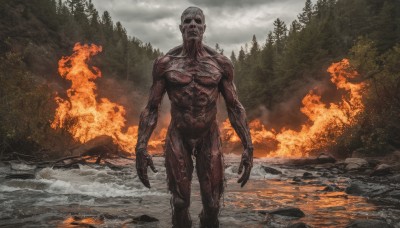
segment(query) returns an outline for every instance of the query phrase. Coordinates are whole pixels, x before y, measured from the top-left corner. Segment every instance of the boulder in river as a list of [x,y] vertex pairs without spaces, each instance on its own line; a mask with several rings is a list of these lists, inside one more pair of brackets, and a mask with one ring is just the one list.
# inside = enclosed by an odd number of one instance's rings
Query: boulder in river
[[313,179],[317,177],[313,176],[313,174],[309,172],[304,172],[302,178],[305,179]]
[[156,218],[146,215],[140,215],[142,216],[137,216],[132,218],[125,222],[124,223],[123,225],[126,225],[130,223],[135,224],[142,224],[149,223],[158,222],[160,221]]
[[370,175],[373,176],[383,176],[387,175],[392,174],[392,166],[391,166],[387,164],[381,164],[377,166],[376,167]]
[[265,166],[262,166],[262,167],[265,171],[267,173],[274,174],[272,175],[277,175],[282,174],[282,172],[274,168],[269,167]]
[[393,226],[389,224],[384,221],[378,220],[355,220],[346,226],[346,228],[394,228]]
[[388,192],[392,190],[393,189],[387,186],[375,183],[367,183],[360,181],[352,181],[345,191],[348,194],[365,196],[370,197],[374,197],[379,196]]
[[280,215],[284,216],[295,217],[300,218],[305,216],[304,212],[299,209],[300,208],[292,207],[287,207],[283,208],[279,208],[268,212],[269,214],[276,215]]
[[356,170],[367,167],[368,166],[368,162],[364,159],[360,158],[347,158],[344,162],[346,165],[345,169],[348,171],[352,170]]

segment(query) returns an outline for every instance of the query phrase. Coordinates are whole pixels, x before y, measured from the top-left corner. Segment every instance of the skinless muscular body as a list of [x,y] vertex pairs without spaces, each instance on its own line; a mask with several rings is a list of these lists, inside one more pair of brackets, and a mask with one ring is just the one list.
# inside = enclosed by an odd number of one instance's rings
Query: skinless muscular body
[[140,118],[138,140],[136,147],[136,166],[139,178],[146,187],[150,188],[146,167],[150,166],[154,172],[157,172],[153,164],[151,157],[147,152],[147,143],[157,123],[158,111],[163,96],[166,92],[171,102],[171,121],[167,135],[165,149],[165,163],[169,188],[172,194],[171,203],[173,211],[172,220],[173,227],[178,227],[182,228],[191,227],[191,221],[189,212],[191,184],[193,169],[192,155],[196,158],[196,169],[200,185],[203,208],[200,217],[201,227],[219,227],[218,217],[221,196],[223,192],[224,182],[224,168],[219,131],[216,119],[217,109],[217,99],[221,93],[227,105],[228,115],[231,123],[241,140],[244,147],[239,171],[242,175],[237,182],[244,186],[248,180],[253,163],[253,148],[244,109],[238,99],[235,87],[233,83],[233,67],[229,59],[201,43],[206,26],[203,13],[200,8],[190,7],[182,13],[180,28],[184,44],[169,51],[166,55],[155,60],[153,68],[153,84],[150,91],[149,101]]

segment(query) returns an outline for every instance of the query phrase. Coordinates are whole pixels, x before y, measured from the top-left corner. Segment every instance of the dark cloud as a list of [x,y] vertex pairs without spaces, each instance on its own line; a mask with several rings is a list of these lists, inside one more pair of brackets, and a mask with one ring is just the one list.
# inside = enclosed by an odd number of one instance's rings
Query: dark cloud
[[110,13],[114,21],[120,21],[127,30],[128,35],[136,37],[146,43],[150,42],[154,47],[166,52],[174,46],[181,44],[181,35],[178,28],[181,14],[187,7],[195,5],[199,6],[205,12],[207,27],[205,35],[205,43],[210,46],[214,47],[217,42],[225,50],[225,54],[229,54],[233,50],[237,53],[244,44],[250,42],[254,33],[256,35],[260,44],[264,42],[269,31],[273,30],[273,21],[278,17],[287,23],[288,27],[301,11],[304,5],[304,1],[300,0],[183,0],[171,0],[167,1],[147,0],[93,0],[93,2],[101,14],[105,9]]
[[119,20],[126,21],[130,21],[151,22],[157,21],[159,20],[169,18],[176,16],[176,10],[173,8],[163,7],[159,7],[155,8],[133,5],[129,5],[131,6],[121,6],[117,8],[114,8],[113,11],[119,18]]
[[254,6],[266,4],[273,2],[280,1],[278,0],[187,0],[190,2],[198,6],[215,7],[239,7]]

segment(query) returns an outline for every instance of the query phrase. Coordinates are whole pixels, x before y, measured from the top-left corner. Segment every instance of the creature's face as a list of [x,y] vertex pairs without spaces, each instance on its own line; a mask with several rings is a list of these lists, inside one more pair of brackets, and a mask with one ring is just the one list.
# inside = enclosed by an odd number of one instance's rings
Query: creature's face
[[181,18],[181,21],[180,30],[182,34],[183,39],[187,41],[191,40],[195,40],[202,41],[203,35],[206,28],[204,17],[204,16],[201,11],[192,10],[188,10],[190,11],[185,11]]

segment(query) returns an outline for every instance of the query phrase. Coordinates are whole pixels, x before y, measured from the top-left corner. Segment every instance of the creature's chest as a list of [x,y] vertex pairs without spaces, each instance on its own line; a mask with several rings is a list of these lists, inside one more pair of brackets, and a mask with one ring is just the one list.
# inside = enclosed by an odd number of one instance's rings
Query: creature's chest
[[168,83],[178,86],[185,86],[192,83],[197,84],[208,87],[214,87],[218,86],[222,76],[222,72],[219,66],[215,62],[209,61],[194,61],[176,60],[172,60],[166,72],[166,78]]

